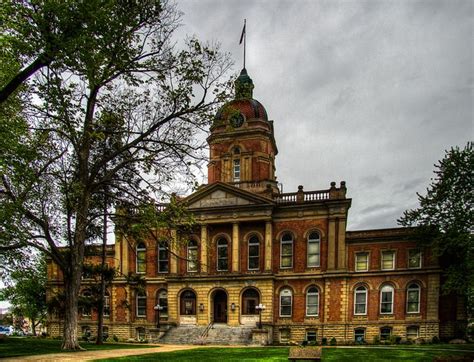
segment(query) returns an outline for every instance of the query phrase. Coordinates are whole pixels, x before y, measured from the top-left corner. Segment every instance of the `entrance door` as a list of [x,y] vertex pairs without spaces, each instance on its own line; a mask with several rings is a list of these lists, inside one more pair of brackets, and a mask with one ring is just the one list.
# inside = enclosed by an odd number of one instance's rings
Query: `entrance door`
[[214,322],[217,323],[227,323],[227,296],[225,292],[221,290],[219,290],[215,292],[214,297]]

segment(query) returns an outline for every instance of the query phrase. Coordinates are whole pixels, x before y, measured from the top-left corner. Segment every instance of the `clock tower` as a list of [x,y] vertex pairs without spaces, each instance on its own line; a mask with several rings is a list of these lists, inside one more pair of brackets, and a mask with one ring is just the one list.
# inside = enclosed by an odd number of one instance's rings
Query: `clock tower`
[[211,133],[207,140],[210,148],[210,161],[208,167],[208,184],[219,181],[228,183],[236,187],[257,193],[279,193],[275,173],[275,157],[278,153],[274,136],[273,121],[269,120],[265,109],[262,104],[253,98],[253,82],[244,67],[234,84],[235,90],[235,98],[223,106],[217,113],[210,129]]

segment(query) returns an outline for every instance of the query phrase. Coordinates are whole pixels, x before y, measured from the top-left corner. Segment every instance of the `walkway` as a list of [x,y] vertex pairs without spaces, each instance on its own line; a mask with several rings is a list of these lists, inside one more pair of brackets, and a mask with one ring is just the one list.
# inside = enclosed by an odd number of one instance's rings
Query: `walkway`
[[101,350],[77,352],[64,353],[46,354],[5,359],[1,359],[1,362],[14,361],[42,361],[46,362],[55,361],[86,361],[107,358],[122,357],[162,352],[169,352],[182,350],[186,350],[205,347],[209,347],[210,346],[188,345],[157,345],[157,347],[121,349]]

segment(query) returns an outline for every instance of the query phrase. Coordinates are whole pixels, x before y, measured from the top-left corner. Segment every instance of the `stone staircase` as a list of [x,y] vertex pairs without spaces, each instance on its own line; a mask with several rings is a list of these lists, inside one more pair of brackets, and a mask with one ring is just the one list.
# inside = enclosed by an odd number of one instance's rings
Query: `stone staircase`
[[198,326],[183,326],[173,327],[158,341],[159,343],[174,344],[205,344],[228,345],[246,345],[251,343],[252,339],[252,327],[247,327],[243,326],[237,327],[231,327],[224,324],[214,324],[211,326],[204,327]]

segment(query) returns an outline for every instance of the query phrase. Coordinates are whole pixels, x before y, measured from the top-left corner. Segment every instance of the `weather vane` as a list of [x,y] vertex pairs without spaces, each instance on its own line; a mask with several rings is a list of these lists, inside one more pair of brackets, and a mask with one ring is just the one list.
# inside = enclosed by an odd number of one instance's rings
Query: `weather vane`
[[242,42],[244,43],[244,50],[243,63],[243,67],[245,70],[246,62],[246,19],[244,19],[244,23],[240,39],[239,44],[239,45],[243,43]]

